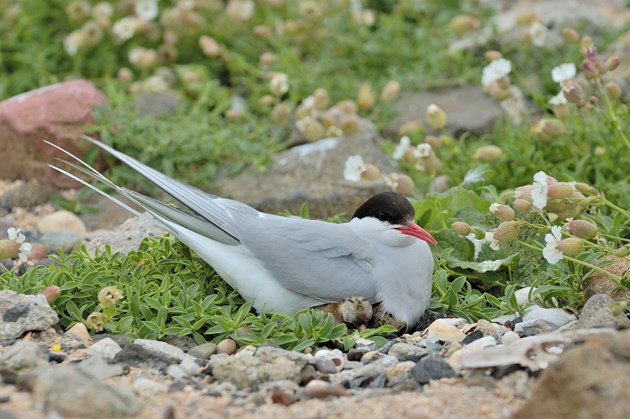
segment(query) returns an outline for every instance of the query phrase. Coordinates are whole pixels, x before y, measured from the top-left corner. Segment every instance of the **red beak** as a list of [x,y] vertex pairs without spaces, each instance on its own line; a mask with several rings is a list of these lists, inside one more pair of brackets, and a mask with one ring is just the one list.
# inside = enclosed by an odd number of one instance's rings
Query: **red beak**
[[431,244],[436,245],[437,241],[425,230],[416,224],[412,222],[409,226],[397,227],[396,230],[398,230],[403,234],[409,235],[418,238],[427,242]]

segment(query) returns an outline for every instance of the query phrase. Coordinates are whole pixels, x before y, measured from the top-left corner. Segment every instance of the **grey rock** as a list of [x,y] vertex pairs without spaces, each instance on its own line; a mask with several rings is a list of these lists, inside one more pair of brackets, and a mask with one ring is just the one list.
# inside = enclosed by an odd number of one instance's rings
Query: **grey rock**
[[391,346],[388,352],[388,355],[394,356],[400,361],[412,361],[416,362],[430,353],[426,348],[424,348],[407,343],[399,342]]
[[318,372],[325,374],[333,374],[337,372],[336,364],[330,359],[322,356],[320,357],[316,357],[314,363],[316,368]]
[[142,240],[148,237],[152,237],[161,236],[165,234],[164,230],[158,227],[155,223],[151,221],[149,215],[144,215],[140,217],[132,217],[113,230],[97,230],[87,233],[84,237],[85,246],[90,254],[102,253],[107,245],[111,246],[112,251],[124,253],[125,254],[133,250],[137,250]]
[[128,344],[113,357],[113,362],[136,367],[144,367],[156,369],[165,369],[170,365],[178,363],[179,361],[173,357],[149,350],[137,344]]
[[523,322],[527,322],[531,320],[545,320],[555,324],[560,327],[576,319],[576,315],[561,308],[546,308],[536,305],[532,305],[526,309],[523,315]]
[[177,380],[180,379],[184,378],[188,375],[180,365],[174,364],[170,365],[167,369],[167,374],[171,377]]
[[89,358],[78,363],[77,366],[87,373],[94,377],[99,379],[103,379],[115,376],[122,375],[124,372],[123,366],[119,364],[110,364],[104,359],[98,356],[94,356]]
[[9,189],[0,197],[0,206],[9,209],[16,207],[33,207],[47,202],[49,197],[54,190],[51,186],[43,184],[36,180],[29,180],[29,181],[17,184],[16,186]]
[[411,369],[410,374],[412,378],[416,380],[420,384],[427,384],[430,380],[435,379],[448,378],[453,377],[455,373],[452,367],[447,362],[440,358],[433,356],[429,356],[422,359]]
[[525,419],[541,417],[554,419],[569,418],[620,418],[628,416],[628,401],[630,397],[630,330],[588,339],[584,344],[575,346],[565,351],[558,360],[541,373],[529,398],[513,417],[517,419]]
[[529,320],[531,321],[517,323],[514,328],[515,332],[522,336],[533,336],[541,334],[553,332],[560,327],[556,324],[543,319]]
[[18,338],[27,331],[41,331],[49,328],[58,322],[58,315],[51,309],[43,295],[32,295],[18,294],[9,290],[2,290],[0,293],[0,342]]
[[88,355],[93,356],[97,356],[102,357],[106,359],[113,359],[122,349],[119,344],[110,338],[104,338],[91,345],[86,351]]
[[617,315],[613,312],[613,305],[616,304],[613,298],[606,294],[596,294],[587,300],[580,314],[577,327],[580,328],[605,327],[610,327],[618,329],[625,329],[630,327],[630,319],[622,312]]
[[42,235],[39,240],[39,241],[46,249],[49,253],[56,253],[60,247],[64,252],[69,252],[73,250],[77,244],[81,242],[82,238],[78,233],[68,230],[61,230]]
[[211,342],[208,342],[191,348],[187,353],[192,356],[202,359],[210,359],[211,355],[216,354],[217,345]]
[[186,359],[194,359],[193,357],[187,354],[181,349],[177,347],[161,341],[146,339],[136,339],[133,343],[142,347],[146,350],[160,355],[161,357],[174,359],[178,362],[182,362]]
[[212,372],[215,379],[219,381],[227,381],[233,383],[237,388],[242,389],[269,381],[286,380],[299,383],[303,377],[302,372],[307,365],[307,357],[302,354],[271,347],[260,347],[253,356],[237,358],[233,356],[215,360],[211,360]]
[[103,382],[80,367],[75,365],[63,365],[45,371],[37,378],[34,388],[34,397],[39,403],[43,403],[47,411],[67,416],[94,418],[112,417],[116,418],[134,416],[140,411],[141,405],[134,393],[127,387],[120,384],[112,385]]
[[49,357],[46,348],[34,342],[21,340],[16,342],[5,350],[0,356],[0,366],[5,369],[15,372],[19,372],[28,371],[47,366]]
[[402,92],[397,103],[398,115],[393,119],[385,131],[386,136],[397,137],[399,128],[408,122],[421,119],[426,127],[430,130],[430,126],[426,121],[426,112],[429,104],[436,104],[444,110],[448,117],[447,130],[456,136],[466,132],[470,132],[478,135],[492,132],[495,122],[503,113],[499,105],[485,93],[480,86],[469,86],[437,91],[416,93]]
[[377,193],[392,190],[383,180],[352,182],[344,180],[343,172],[347,156],[360,154],[365,162],[374,164],[385,174],[392,172],[400,172],[395,162],[380,151],[378,135],[374,126],[366,121],[361,121],[359,134],[348,138],[329,138],[291,148],[276,155],[266,173],[253,173],[245,171],[233,177],[225,177],[218,180],[219,195],[226,196],[251,205],[262,211],[277,213],[287,211],[297,215],[302,204],[308,201],[311,217],[323,218],[341,213],[352,214],[356,208],[368,198]]

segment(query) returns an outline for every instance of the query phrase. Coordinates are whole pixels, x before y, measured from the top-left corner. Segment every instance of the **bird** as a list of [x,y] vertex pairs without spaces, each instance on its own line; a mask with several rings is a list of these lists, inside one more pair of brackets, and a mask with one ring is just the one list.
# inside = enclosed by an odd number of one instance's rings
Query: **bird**
[[[70,160],[56,159],[72,168],[107,185],[148,213],[156,223],[185,244],[212,267],[220,276],[258,311],[295,313],[303,309],[333,303],[339,303],[350,297],[361,297],[373,304],[381,303],[381,310],[408,325],[416,324],[430,304],[434,263],[429,244],[436,245],[436,241],[428,232],[414,222],[414,208],[406,197],[394,192],[378,193],[360,205],[348,222],[337,223],[264,213],[238,201],[217,196],[169,177],[154,169],[94,138],[83,136],[89,142],[116,158],[153,183],[176,200],[183,209],[116,184],[86,163],[61,147],[45,140],[50,145],[65,154]],[[50,164],[51,168],[70,177],[139,216],[144,215],[126,203],[58,165]]]
[[335,303],[330,303],[313,307],[318,310],[331,314],[337,323],[343,323],[357,329],[365,329],[372,321],[374,313],[372,304],[366,298],[358,296],[352,296]]

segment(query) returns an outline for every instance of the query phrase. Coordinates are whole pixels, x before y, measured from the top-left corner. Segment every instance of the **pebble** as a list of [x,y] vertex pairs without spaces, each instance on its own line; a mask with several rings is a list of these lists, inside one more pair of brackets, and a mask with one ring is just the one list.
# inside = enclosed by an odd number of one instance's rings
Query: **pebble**
[[525,310],[523,317],[523,322],[526,322],[534,320],[544,320],[560,327],[576,319],[575,315],[560,308],[544,308],[537,305],[532,305]]
[[396,357],[400,361],[411,361],[416,362],[425,356],[429,355],[429,351],[425,348],[407,343],[403,342],[399,342],[392,345],[387,353],[392,356]]
[[187,353],[190,355],[200,359],[210,359],[211,355],[215,354],[217,350],[217,345],[211,342],[206,342],[206,343],[196,346],[190,349]]
[[461,342],[465,337],[464,333],[461,330],[454,326],[446,319],[438,319],[429,326],[426,331],[428,337],[438,337],[440,341]]
[[411,377],[420,384],[427,384],[429,381],[434,379],[449,378],[454,376],[455,372],[449,364],[441,358],[434,356],[427,356],[419,361],[411,370],[410,373]]
[[524,321],[516,324],[513,331],[525,337],[538,335],[552,332],[560,328],[555,324],[543,319],[534,319],[536,320]]
[[483,338],[484,336],[483,332],[479,330],[475,330],[467,335],[466,336],[462,341],[462,345],[465,346],[473,342],[478,339]]
[[110,377],[122,375],[124,373],[124,369],[122,365],[118,364],[110,364],[103,358],[97,356],[93,356],[77,364],[80,368],[94,377],[100,379],[105,379]]
[[81,236],[76,233],[77,232],[66,230],[61,230],[45,234],[40,237],[40,242],[45,248],[47,252],[56,254],[59,248],[65,252],[69,252],[73,250],[75,246],[81,242]]
[[48,352],[42,345],[29,341],[19,340],[5,350],[0,356],[0,367],[15,372],[21,372],[35,370],[47,366],[49,358]]
[[139,346],[148,351],[156,353],[164,357],[173,359],[180,362],[187,358],[193,358],[187,354],[181,349],[165,342],[155,340],[145,339],[135,339],[134,344]]
[[188,376],[192,376],[200,374],[202,370],[201,366],[197,364],[197,363],[193,357],[189,357],[191,358],[186,358],[181,362],[180,367],[185,373]]
[[223,353],[230,355],[234,353],[236,351],[237,345],[235,341],[231,339],[225,339],[223,340],[217,344],[216,348],[216,352],[220,354]]
[[509,345],[514,343],[520,339],[520,337],[517,332],[511,331],[507,331],[501,338],[501,343],[504,345]]
[[64,210],[60,210],[44,216],[37,221],[37,228],[40,233],[44,235],[61,231],[71,231],[82,237],[86,232],[86,227],[83,221],[75,214],[69,211]]
[[58,315],[48,304],[44,295],[32,295],[18,294],[9,290],[0,290],[0,342],[3,342],[18,338],[28,331],[42,331],[47,329],[58,323]]
[[66,331],[66,335],[69,335],[75,338],[88,347],[92,344],[92,339],[86,326],[82,323],[77,323]]
[[302,390],[302,396],[305,398],[324,399],[345,396],[349,394],[346,388],[338,384],[332,384],[328,382],[320,380],[311,380]]
[[100,340],[91,345],[86,351],[88,355],[93,356],[99,356],[106,359],[112,360],[122,349],[118,343],[111,338],[107,337]]
[[323,356],[317,357],[316,355],[315,360],[315,367],[318,372],[325,374],[333,374],[337,372],[337,368],[335,363],[329,358]]
[[531,290],[532,296],[533,296],[536,290],[536,288],[534,288],[532,292],[532,287],[525,287],[515,291],[514,294],[516,301],[519,306],[525,306],[532,303],[532,301],[529,296]]
[[177,380],[180,379],[184,378],[188,375],[187,374],[181,366],[176,364],[172,364],[174,365],[170,365],[167,369],[167,374],[171,377]]

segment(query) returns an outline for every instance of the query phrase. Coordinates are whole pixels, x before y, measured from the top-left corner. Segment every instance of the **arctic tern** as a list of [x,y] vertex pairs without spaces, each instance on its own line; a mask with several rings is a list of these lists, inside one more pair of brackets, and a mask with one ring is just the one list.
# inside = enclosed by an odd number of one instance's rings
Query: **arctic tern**
[[[434,262],[429,244],[436,244],[435,239],[414,222],[414,208],[406,198],[394,192],[380,193],[369,199],[357,209],[349,222],[340,224],[263,213],[241,202],[216,196],[171,178],[93,138],[83,138],[117,158],[169,194],[188,209],[182,209],[115,184],[80,159],[56,145],[47,142],[77,162],[60,161],[109,186],[150,214],[158,224],[192,249],[259,311],[293,313],[302,309],[346,300],[350,297],[362,297],[373,304],[381,302],[381,309],[411,327],[418,321],[430,303]],[[50,164],[54,169],[89,187],[137,215],[141,214],[123,202],[64,169]]]

